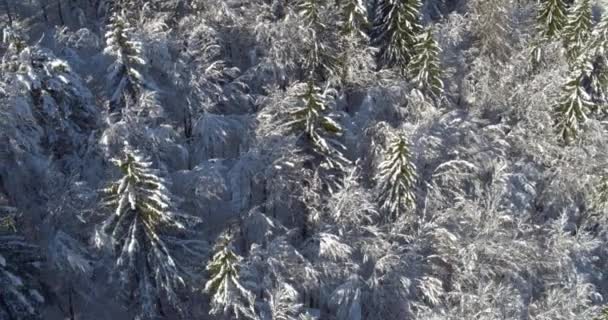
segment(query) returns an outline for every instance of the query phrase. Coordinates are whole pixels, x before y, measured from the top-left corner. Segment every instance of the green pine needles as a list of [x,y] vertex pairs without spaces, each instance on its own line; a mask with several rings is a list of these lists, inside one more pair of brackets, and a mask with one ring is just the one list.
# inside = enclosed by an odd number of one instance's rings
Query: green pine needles
[[126,104],[126,99],[134,101],[144,86],[144,80],[140,70],[144,67],[146,63],[143,57],[143,51],[141,42],[133,40],[133,33],[134,29],[130,26],[128,21],[124,14],[115,13],[111,18],[108,30],[105,36],[107,45],[103,53],[111,55],[115,60],[108,69],[108,79],[111,85],[110,108],[110,113],[118,112],[120,108]]
[[414,47],[418,35],[422,29],[420,22],[420,16],[421,0],[383,0],[379,5],[375,24],[373,41],[380,49],[379,53],[381,62],[385,65],[390,66],[396,66],[400,68],[402,72],[405,72],[408,64],[414,55]]
[[443,83],[441,79],[441,73],[439,58],[439,54],[441,50],[433,37],[431,30],[429,30],[420,35],[414,48],[416,53],[408,67],[408,73],[417,89],[423,93],[432,97],[440,95],[443,91]]
[[105,190],[108,196],[106,204],[115,208],[115,215],[119,217],[124,215],[133,214],[137,215],[138,219],[144,224],[149,231],[154,232],[159,224],[166,223],[174,223],[168,211],[170,199],[167,195],[168,192],[164,184],[164,180],[157,176],[151,168],[151,162],[135,151],[129,150],[126,151],[123,159],[115,159],[111,160],[122,170],[123,177]]
[[286,124],[294,130],[303,132],[309,141],[313,151],[322,157],[329,168],[333,168],[342,170],[344,163],[348,162],[340,150],[344,147],[333,138],[341,135],[343,130],[339,123],[332,119],[328,114],[335,95],[335,90],[328,89],[323,90],[315,85],[312,81],[308,81],[302,94],[298,95],[299,101],[299,105],[290,114],[292,120]]
[[537,18],[541,31],[542,36],[547,39],[552,39],[560,34],[566,24],[567,16],[567,7],[564,0],[541,0],[540,3],[539,13]]
[[587,113],[590,108],[593,107],[593,103],[583,84],[583,80],[591,69],[591,65],[583,60],[579,62],[577,66],[572,72],[566,83],[562,88],[562,94],[559,101],[555,107],[556,113],[556,124],[562,139],[567,143],[571,142],[577,135],[581,123],[587,119]]
[[352,34],[356,34],[360,36],[365,39],[369,38],[368,37],[365,31],[368,27],[367,13],[364,1],[360,0],[345,0],[342,5],[341,10],[342,21],[341,30],[343,34],[347,35]]
[[242,258],[234,252],[230,238],[225,237],[221,237],[215,250],[215,253],[206,268],[209,274],[209,279],[206,283],[203,291],[211,296],[211,307],[210,314],[227,316],[232,315],[237,319],[247,318],[252,319],[256,318],[254,307],[255,296],[241,284],[239,277],[239,264]]
[[401,135],[393,139],[389,146],[385,156],[385,160],[379,164],[378,187],[378,200],[382,208],[388,212],[387,220],[394,220],[400,216],[405,212],[414,208],[415,204],[415,196],[413,190],[414,185],[417,179],[416,168],[412,161],[407,138]]
[[582,51],[586,46],[591,34],[592,26],[592,14],[590,2],[589,0],[577,0],[568,15],[566,24],[563,30],[563,39],[568,59],[573,62],[577,60]]

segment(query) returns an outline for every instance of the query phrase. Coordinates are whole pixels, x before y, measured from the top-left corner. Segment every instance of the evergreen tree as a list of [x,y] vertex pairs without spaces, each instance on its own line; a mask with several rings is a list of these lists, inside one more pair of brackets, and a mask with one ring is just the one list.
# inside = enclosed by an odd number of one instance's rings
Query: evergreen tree
[[373,38],[373,43],[380,48],[379,54],[381,62],[387,66],[397,66],[404,72],[407,65],[414,54],[414,46],[418,35],[422,28],[419,21],[421,4],[421,0],[381,0],[378,6],[374,23]]
[[133,30],[124,14],[114,13],[111,18],[109,26],[105,36],[107,45],[104,51],[115,59],[109,68],[108,79],[110,83],[111,93],[109,100],[109,110],[110,114],[120,113],[121,109],[130,103],[134,104],[138,96],[141,92],[144,86],[144,80],[141,71],[142,67],[146,64],[142,51],[142,44],[134,39]]
[[29,243],[21,236],[14,234],[16,209],[3,203],[3,195],[0,194],[0,312],[0,319],[14,319],[31,320],[42,319],[39,312],[40,307],[44,301],[36,283],[38,270],[42,261],[39,248]]
[[541,0],[539,4],[539,12],[537,18],[542,37],[547,40],[552,39],[561,33],[567,21],[567,6],[565,0]]
[[307,79],[327,80],[339,73],[339,65],[336,56],[337,56],[336,45],[339,41],[335,37],[336,35],[326,24],[322,15],[327,9],[325,1],[317,0],[301,0],[299,7],[299,14],[303,24],[306,35],[305,40],[307,48],[304,54],[304,70],[307,74]]
[[360,0],[345,0],[340,3],[341,7],[341,29],[342,33],[347,35],[352,34],[356,34],[364,39],[368,38],[366,31],[368,25],[367,14],[367,10],[364,1]]
[[415,167],[411,160],[411,156],[408,143],[406,137],[401,135],[394,138],[388,147],[385,156],[385,160],[381,162],[378,168],[378,175],[377,179],[378,185],[378,199],[382,209],[387,210],[390,216],[386,220],[393,220],[400,216],[407,210],[412,209],[415,205],[415,197],[413,189],[417,176]]
[[590,87],[594,100],[601,104],[605,103],[608,98],[608,61],[607,57],[608,49],[608,15],[605,15],[592,31],[590,44],[589,47],[590,50],[587,54],[592,63],[593,68],[589,77]]
[[434,39],[430,29],[426,32],[421,34],[418,39],[417,43],[414,48],[415,50],[415,54],[408,68],[409,69],[408,73],[412,78],[412,80],[416,87],[422,92],[431,96],[435,96],[440,95],[443,91],[443,83],[441,79],[441,73],[439,58],[440,49],[437,43]]
[[579,125],[587,119],[587,113],[589,108],[594,107],[591,99],[584,86],[583,81],[591,69],[590,65],[584,61],[580,61],[572,72],[566,83],[562,88],[562,94],[555,108],[557,117],[556,122],[561,138],[567,143],[576,137]]
[[[172,212],[172,196],[166,187],[166,183],[151,166],[151,162],[137,151],[125,146],[123,159],[111,159],[120,169],[123,176],[104,190],[106,197],[105,205],[115,210],[104,222],[96,238],[98,246],[112,244],[116,257],[116,268],[119,273],[119,281],[130,290],[129,295],[134,298],[140,309],[140,315],[146,318],[152,318],[163,313],[160,297],[164,295],[170,303],[179,309],[179,303],[175,289],[185,284],[175,260],[168,245],[170,239],[160,231],[183,230],[188,224],[197,221],[191,217]],[[110,238],[106,239],[107,234]]]
[[254,309],[255,296],[241,284],[239,277],[239,264],[242,259],[239,255],[235,253],[230,237],[223,236],[219,240],[212,258],[206,268],[209,273],[209,280],[205,283],[204,291],[211,296],[211,315],[229,317],[232,315],[237,319],[247,318],[252,319],[257,319]]
[[297,105],[294,110],[290,112],[291,120],[287,124],[292,130],[302,132],[307,139],[313,152],[322,157],[326,165],[331,169],[336,169],[343,170],[343,165],[349,161],[345,158],[340,150],[344,147],[332,138],[341,135],[342,129],[339,124],[327,115],[333,102],[335,91],[328,89],[323,91],[311,81],[308,81],[306,85],[298,84],[295,86],[297,91],[304,91],[297,96]]
[[564,44],[567,50],[567,56],[572,61],[576,61],[582,50],[586,45],[591,33],[592,25],[592,14],[590,2],[589,0],[577,0],[567,16],[567,21],[563,30],[563,34]]

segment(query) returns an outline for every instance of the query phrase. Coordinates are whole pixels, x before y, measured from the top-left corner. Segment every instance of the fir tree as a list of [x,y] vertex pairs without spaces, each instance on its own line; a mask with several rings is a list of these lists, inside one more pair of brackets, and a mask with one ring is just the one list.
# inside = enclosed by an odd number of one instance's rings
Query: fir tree
[[605,15],[592,31],[589,47],[588,57],[592,62],[593,69],[592,70],[589,77],[590,86],[594,101],[604,104],[608,98],[608,61],[607,57],[608,49],[608,15]]
[[554,38],[562,32],[562,30],[566,24],[567,7],[564,0],[541,0],[537,19],[542,37],[548,40]]
[[567,17],[567,21],[564,28],[563,33],[564,44],[567,50],[567,56],[572,61],[576,61],[582,50],[587,44],[587,42],[591,33],[592,25],[592,14],[590,2],[589,0],[577,0],[571,10]]
[[308,79],[326,80],[339,73],[339,65],[336,58],[337,54],[335,45],[338,41],[334,38],[335,34],[329,30],[322,16],[322,12],[327,9],[324,5],[325,2],[320,0],[301,0],[299,7],[299,12],[306,34],[305,40],[307,49],[304,55],[304,70],[307,74]]
[[373,33],[373,43],[380,48],[379,54],[381,62],[387,66],[398,66],[403,72],[414,54],[414,46],[418,35],[422,28],[419,21],[421,4],[421,0],[382,0],[378,6]]
[[209,280],[205,283],[204,291],[211,296],[211,307],[210,314],[217,316],[233,316],[237,319],[247,318],[252,319],[256,319],[254,307],[255,296],[247,289],[242,285],[239,276],[239,264],[242,259],[239,255],[235,253],[230,237],[223,236],[219,240],[212,258],[206,268],[209,273]]
[[388,148],[385,155],[385,160],[381,162],[378,168],[378,199],[382,209],[387,210],[390,216],[386,220],[393,220],[400,216],[407,210],[414,208],[415,204],[415,197],[413,189],[417,176],[415,167],[411,160],[411,156],[408,143],[406,137],[401,135],[393,139]]
[[104,52],[110,55],[115,59],[109,68],[108,79],[110,83],[111,93],[109,100],[109,110],[110,114],[118,113],[129,103],[134,103],[144,87],[144,80],[141,71],[142,67],[146,64],[142,51],[142,44],[134,39],[133,33],[134,29],[130,26],[128,21],[124,14],[116,13],[111,17],[109,26],[105,36],[107,45]]
[[364,1],[360,0],[346,0],[341,2],[341,29],[342,33],[347,35],[351,34],[355,34],[365,39],[369,38],[368,37],[366,31],[368,25],[367,14],[367,10]]
[[298,97],[297,106],[294,111],[290,112],[291,120],[287,124],[292,130],[302,132],[308,141],[313,152],[321,156],[329,168],[343,170],[343,166],[347,161],[340,150],[344,147],[332,138],[341,135],[343,129],[339,124],[327,115],[330,110],[330,105],[333,101],[334,91],[329,89],[323,91],[311,81],[308,81],[304,88],[302,84],[298,84],[296,89],[304,90]]
[[555,108],[556,112],[556,123],[560,136],[567,144],[576,136],[579,129],[579,125],[587,119],[587,113],[589,108],[593,107],[590,97],[585,88],[583,82],[591,67],[586,61],[580,61],[572,72],[562,89],[562,94]]
[[[130,296],[135,297],[140,309],[140,314],[145,318],[150,318],[163,313],[159,298],[164,295],[170,303],[179,308],[179,303],[175,289],[185,284],[165,236],[161,231],[182,230],[190,223],[197,221],[191,217],[172,212],[172,196],[166,187],[166,181],[159,177],[157,171],[151,168],[152,164],[142,154],[126,145],[122,159],[111,159],[122,171],[122,177],[104,190],[106,197],[105,205],[113,209],[113,213],[104,222],[95,240],[99,247],[111,243],[116,254],[116,268],[119,273],[119,281],[131,290]],[[111,238],[106,240],[106,234]]]
[[415,46],[415,54],[408,68],[408,72],[411,77],[414,84],[420,91],[431,96],[439,96],[443,91],[443,83],[441,79],[441,72],[439,58],[440,49],[437,43],[434,39],[431,31],[429,29],[428,31],[420,35],[417,43]]

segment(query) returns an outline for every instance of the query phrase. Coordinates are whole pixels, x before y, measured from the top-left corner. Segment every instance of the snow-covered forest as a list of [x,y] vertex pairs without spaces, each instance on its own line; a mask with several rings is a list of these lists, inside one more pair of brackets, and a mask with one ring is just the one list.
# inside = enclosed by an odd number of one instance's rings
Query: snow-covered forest
[[608,1],[598,0],[0,0],[0,286],[0,320],[175,320],[179,319],[340,320],[575,320],[608,320]]

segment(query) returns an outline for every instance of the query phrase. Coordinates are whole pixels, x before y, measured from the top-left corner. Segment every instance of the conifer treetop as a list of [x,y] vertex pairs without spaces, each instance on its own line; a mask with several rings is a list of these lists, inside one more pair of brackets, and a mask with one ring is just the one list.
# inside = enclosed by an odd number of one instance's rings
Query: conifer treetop
[[408,67],[408,73],[416,87],[422,92],[434,97],[440,95],[443,91],[443,82],[441,79],[441,69],[439,59],[439,55],[441,51],[433,37],[432,31],[430,29],[425,32],[420,34],[417,42],[414,48],[415,54]]
[[542,36],[547,39],[552,39],[561,33],[566,24],[567,16],[567,7],[564,0],[541,0],[539,4],[539,10],[537,19],[540,27]]
[[594,105],[584,86],[583,81],[586,75],[588,75],[592,68],[591,64],[584,59],[579,59],[576,66],[569,76],[567,81],[562,88],[562,93],[560,98],[555,107],[556,113],[556,124],[561,138],[567,143],[576,137],[582,123],[587,120],[587,114],[589,110]]
[[380,48],[379,54],[385,65],[392,66],[398,66],[404,71],[414,53],[413,48],[416,42],[416,38],[422,27],[420,23],[420,9],[422,5],[421,0],[382,0],[378,7],[377,17],[375,23],[373,42]]
[[571,61],[575,61],[582,52],[580,51],[587,46],[587,42],[591,33],[592,27],[592,14],[590,0],[577,0],[567,16],[567,20],[563,32],[564,43],[567,49],[567,54]]
[[405,211],[413,209],[415,205],[415,196],[413,190],[414,185],[417,179],[417,175],[415,166],[412,162],[412,157],[410,153],[408,140],[404,135],[400,134],[392,138],[385,153],[384,160],[379,164],[377,177],[378,189],[378,199],[382,209],[386,210],[390,216],[389,220],[393,220],[402,215]]
[[212,308],[209,314],[216,315],[233,316],[237,319],[257,319],[254,308],[254,295],[241,284],[240,277],[239,263],[243,258],[236,254],[232,245],[232,239],[224,234],[219,240],[216,246],[214,255],[206,268],[209,274],[209,279],[205,284],[203,291],[211,296],[211,302]]

